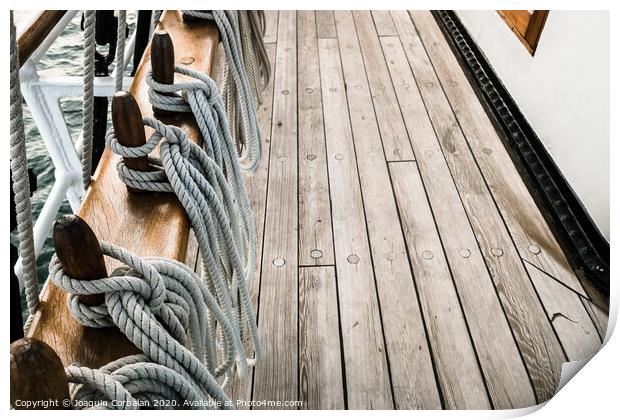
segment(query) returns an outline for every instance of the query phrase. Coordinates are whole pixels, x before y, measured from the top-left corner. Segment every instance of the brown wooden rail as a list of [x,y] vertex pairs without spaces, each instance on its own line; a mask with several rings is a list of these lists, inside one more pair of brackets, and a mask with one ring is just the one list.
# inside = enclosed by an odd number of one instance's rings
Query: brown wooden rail
[[67,10],[45,10],[33,12],[36,15],[29,18],[29,24],[24,26],[17,28],[17,35],[19,51],[19,62],[21,67],[47,36],[64,15]]
[[[117,176],[116,165],[119,158],[106,148],[78,214],[89,224],[99,239],[125,247],[142,256],[153,255],[185,261],[189,231],[189,223],[179,201],[172,194],[130,193]],[[111,328],[105,329],[84,328],[73,319],[67,308],[66,293],[49,282],[43,293],[41,307],[37,312],[28,335],[45,341],[56,351],[65,366],[75,361],[82,365],[96,368],[120,357],[138,352],[120,331]],[[211,72],[219,39],[217,27],[213,23],[200,22],[184,23],[180,11],[166,11],[157,29],[169,32],[174,44],[176,63],[201,71]],[[129,91],[136,99],[144,116],[152,114],[145,77],[150,67],[150,45],[145,52]],[[181,127],[196,141],[202,141],[194,119],[189,114],[178,114],[163,120]],[[116,267],[115,262],[106,258],[108,273]],[[147,139],[153,130],[148,129],[146,133]]]

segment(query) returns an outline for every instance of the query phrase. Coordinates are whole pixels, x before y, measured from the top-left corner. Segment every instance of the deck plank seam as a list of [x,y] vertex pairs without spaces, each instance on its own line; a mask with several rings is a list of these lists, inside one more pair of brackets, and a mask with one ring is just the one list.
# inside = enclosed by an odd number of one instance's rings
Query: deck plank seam
[[[345,88],[345,102],[348,119],[348,123],[351,135],[357,179],[364,218],[366,239],[368,243],[369,255],[371,265],[375,296],[377,300],[379,316],[379,320],[381,327],[381,333],[385,354],[384,356],[388,373],[388,377],[390,388],[390,396],[392,403],[392,407],[396,407],[389,358],[384,330],[384,325],[381,311],[381,307],[376,278],[374,262],[372,255],[372,247],[370,243],[370,238],[368,230],[368,222],[362,189],[362,185],[359,173],[359,168],[357,156],[357,152],[354,139],[352,123],[350,117],[350,109],[348,97],[346,94],[346,81],[344,73],[344,68],[341,50],[339,40],[337,44],[340,71],[342,72],[342,77]],[[336,33],[336,39],[340,40],[338,27],[335,23]]]
[[[269,160],[265,162],[267,166],[265,193],[265,207],[263,215],[263,235],[261,243],[261,257],[259,262],[258,277],[257,304],[255,309],[257,326],[259,326],[260,305],[262,285],[263,262],[263,258],[266,230],[265,230],[267,215],[267,201],[269,186],[269,181],[270,163],[272,158],[271,147],[272,143],[274,122],[273,115],[275,103],[275,83],[272,81],[273,96],[271,106],[271,111],[270,115],[271,123],[270,122]],[[278,11],[275,22],[276,28],[275,32],[276,40],[274,43],[276,46],[274,53],[274,63],[272,77],[275,78],[276,67],[277,63],[277,42],[279,30],[279,13]],[[250,392],[250,399],[253,401],[255,389],[255,385],[256,369],[261,365],[258,365],[252,369],[252,374]],[[252,410],[253,406],[250,406],[250,410]]]
[[[444,158],[444,160],[451,176],[452,181],[458,194],[459,201],[460,201],[467,219],[471,231],[474,232],[474,236],[480,253],[483,257],[482,259],[494,289],[502,311],[507,323],[515,345],[517,349],[522,362],[526,372],[536,400],[539,404],[538,398],[535,391],[534,381],[531,373],[527,366],[524,355],[519,345],[514,332],[511,324],[507,315],[506,310],[499,296],[493,277],[489,268],[488,263],[485,257],[480,244],[471,223],[470,216],[464,204],[461,196],[461,192],[458,187],[455,181],[447,161],[443,147],[442,147],[440,143],[440,149]],[[439,142],[439,134],[438,134],[434,123],[429,113],[424,98],[420,91],[420,96],[427,114],[427,116],[430,122],[436,137],[438,144]],[[409,13],[408,12],[409,18],[413,26],[414,31],[416,31],[421,44],[425,51],[427,50],[425,45],[422,39],[419,35],[419,31]],[[485,386],[487,386],[487,392],[489,392],[489,398],[493,407],[495,407],[494,403],[491,397],[490,392],[488,388],[486,376],[479,360],[479,366],[485,380]],[[411,70],[415,81],[416,79],[416,86],[419,91],[419,83],[416,76],[412,68]],[[429,61],[433,66],[433,70],[443,90],[443,86],[437,75],[432,62],[429,56]],[[460,292],[455,282],[455,287],[459,298],[459,302],[461,302]],[[476,351],[477,357],[478,355],[477,346],[474,344]],[[435,219],[434,212],[431,205],[432,214]],[[469,331],[469,322],[467,322],[468,328]],[[450,267],[451,275],[452,273],[452,268]],[[442,241],[442,247],[443,245],[443,239]],[[426,186],[425,191],[426,193]],[[445,97],[445,91],[444,94]],[[424,180],[423,183],[424,186]],[[427,197],[428,200],[428,194]],[[441,233],[440,236],[441,239]],[[473,342],[473,336],[472,339]]]
[[[428,333],[428,322],[426,318],[424,310],[422,310],[421,296],[413,267],[412,258],[409,250],[409,246],[405,246],[405,248],[414,286],[416,292],[418,307],[419,305],[424,328],[426,341],[429,348],[433,370],[441,404],[443,410],[446,410],[446,404],[443,387],[439,378],[438,369],[433,350],[433,346]],[[396,201],[397,200],[392,173],[391,166],[403,163],[414,163],[419,176],[419,169],[416,161],[400,161],[398,162],[388,162],[388,171],[392,193]],[[409,245],[405,234],[405,228],[401,214],[400,207],[397,205],[397,212],[404,243]],[[470,334],[470,341],[478,362],[481,376],[484,381],[484,376],[481,370],[476,349]],[[466,319],[461,305],[461,313],[463,313],[463,319]],[[427,204],[429,208],[431,207],[427,196]],[[452,273],[450,270],[450,276],[453,282]],[[487,389],[487,397],[491,400]],[[440,239],[443,253],[443,244]],[[433,218],[434,221],[434,213]],[[485,386],[486,389],[486,381]]]
[[[435,64],[428,53],[428,49],[420,34],[419,30],[410,14],[409,15],[414,29],[417,33],[422,46],[425,51],[439,85],[454,117],[456,121],[470,153],[483,180],[487,191],[506,230],[513,246],[517,250],[517,255],[521,255],[512,234],[502,213],[499,208],[497,201],[492,191],[484,174],[479,165],[478,160],[472,149],[471,145],[461,125],[461,121],[458,117],[453,105],[445,91],[444,84],[438,74]],[[539,398],[534,385],[533,373],[526,362],[524,353],[508,316],[506,306],[509,302],[505,305],[500,296],[495,281],[491,281],[495,290],[501,307],[522,360],[529,377],[537,403],[542,403]],[[440,143],[440,148],[445,159],[462,204],[465,209],[468,221],[473,232],[475,232],[471,221],[471,217],[463,202],[462,196],[446,158],[444,149]],[[546,310],[539,293],[533,282],[529,273],[523,262],[523,258],[519,258],[532,288],[537,297],[541,309],[546,315]],[[567,353],[554,325],[549,318],[545,316],[562,350],[565,360],[568,360]],[[486,257],[483,259],[487,270],[491,279],[494,279]],[[481,252],[484,257],[481,245],[476,235],[476,241]],[[434,128],[433,122],[431,118],[431,122]]]
[[[340,349],[341,367],[341,375],[342,379],[344,410],[348,409],[347,375],[346,374],[346,360],[344,350],[344,342],[342,330],[342,323],[340,305],[340,294],[335,240],[336,240],[333,213],[333,202],[331,192],[331,183],[327,182],[330,205],[330,212],[332,236],[332,250],[334,257],[334,265],[336,288],[337,309],[338,319],[338,328]],[[322,92],[323,81],[319,71],[319,89],[321,92],[321,113],[325,116],[325,109]],[[327,155],[327,134],[325,126],[325,121],[323,118],[323,135],[324,145]],[[326,155],[326,161],[327,179],[330,180],[329,160]],[[326,38],[320,38],[317,30],[317,37],[316,41],[317,47],[317,53],[319,50],[319,39],[328,39]],[[316,21],[317,17],[315,11],[315,24],[319,29]],[[320,57],[319,59],[319,68],[320,66]]]

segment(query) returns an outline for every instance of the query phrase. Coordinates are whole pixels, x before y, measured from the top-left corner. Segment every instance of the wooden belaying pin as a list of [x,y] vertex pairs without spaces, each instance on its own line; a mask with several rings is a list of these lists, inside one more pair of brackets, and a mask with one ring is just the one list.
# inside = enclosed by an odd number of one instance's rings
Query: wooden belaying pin
[[[99,241],[89,225],[77,215],[66,215],[57,219],[53,232],[53,240],[56,253],[63,267],[65,273],[72,278],[80,280],[93,280],[107,277],[107,271],[103,254],[101,250]],[[104,294],[80,296],[80,301],[87,305],[97,305],[104,302]]]
[[44,342],[33,338],[23,338],[11,343],[10,349],[10,402],[13,409],[70,409],[70,405],[68,380],[61,360],[51,347]]
[[[151,64],[153,79],[157,82],[163,84],[173,84],[175,71],[175,58],[173,42],[169,34],[163,30],[157,30],[153,36],[151,44]],[[153,106],[153,111],[156,117],[169,117],[175,114],[171,111],[163,110]]]
[[[130,93],[126,91],[119,91],[113,96],[112,103],[112,120],[116,138],[121,145],[131,147],[136,147],[144,145],[146,141],[145,131],[142,114],[136,101]],[[148,162],[148,156],[143,157],[129,158],[124,157],[123,160],[127,168],[139,171],[147,171],[149,167]],[[131,187],[127,187],[129,191],[136,192],[143,192],[142,190],[136,189]]]

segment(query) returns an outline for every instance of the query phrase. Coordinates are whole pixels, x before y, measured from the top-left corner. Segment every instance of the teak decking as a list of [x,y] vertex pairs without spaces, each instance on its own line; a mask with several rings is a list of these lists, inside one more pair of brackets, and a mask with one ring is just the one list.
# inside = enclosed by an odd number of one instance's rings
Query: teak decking
[[[246,184],[254,212],[259,257],[251,287],[265,357],[246,379],[233,381],[232,400],[302,401],[304,408],[505,408],[531,406],[553,396],[563,361],[587,358],[599,348],[606,329],[607,314],[593,304],[570,266],[524,184],[430,12],[268,11],[266,42],[274,73],[259,110],[263,143],[263,161],[257,172],[246,174]],[[175,257],[197,267],[197,247],[179,207],[170,197],[129,194],[116,176],[111,153],[107,150],[81,213],[101,239],[114,241],[139,253]],[[62,292],[50,283],[30,333],[52,345],[66,364],[76,361],[94,368],[133,349],[113,332],[81,328],[69,315]],[[216,73],[221,75],[222,50],[214,57],[216,27],[183,25],[179,12],[167,11],[160,26],[170,31],[180,60],[188,54],[196,58],[193,67],[208,71],[215,59]],[[150,113],[143,77],[148,65],[147,52],[131,89],[146,115]],[[196,133],[191,117],[175,120]]]
[[259,262],[251,289],[265,355],[250,379],[233,384],[232,398],[279,401],[302,400],[304,408],[523,408],[553,396],[563,361],[589,357],[599,348],[606,329],[606,315],[591,303],[534,202],[430,12],[269,11],[266,41],[275,71],[260,113],[264,143],[263,160],[258,172],[245,176],[258,232]]

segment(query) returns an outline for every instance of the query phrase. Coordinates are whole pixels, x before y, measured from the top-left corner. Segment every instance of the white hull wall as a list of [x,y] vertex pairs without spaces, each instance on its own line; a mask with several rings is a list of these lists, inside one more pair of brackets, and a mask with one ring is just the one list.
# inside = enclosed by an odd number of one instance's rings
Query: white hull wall
[[550,11],[534,57],[530,54],[496,11],[456,11],[459,17],[506,87],[605,237],[609,240],[609,207],[610,113],[609,109],[610,57],[609,14],[605,11]]

